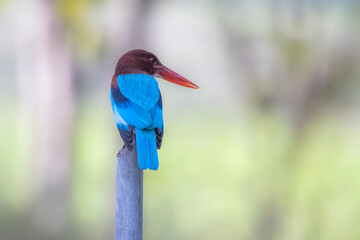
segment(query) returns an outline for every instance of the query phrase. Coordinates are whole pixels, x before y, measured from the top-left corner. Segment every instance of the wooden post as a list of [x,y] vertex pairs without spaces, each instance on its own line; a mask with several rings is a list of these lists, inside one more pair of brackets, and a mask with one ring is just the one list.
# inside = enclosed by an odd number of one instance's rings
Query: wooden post
[[143,170],[138,167],[137,154],[136,149],[129,151],[125,146],[117,154],[116,186],[115,231],[115,240],[142,240],[142,223],[143,201]]

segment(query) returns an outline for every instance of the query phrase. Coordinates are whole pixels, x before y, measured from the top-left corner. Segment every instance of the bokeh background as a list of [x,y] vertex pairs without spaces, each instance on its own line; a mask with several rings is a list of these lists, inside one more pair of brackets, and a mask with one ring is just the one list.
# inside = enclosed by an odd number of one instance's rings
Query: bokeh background
[[116,153],[123,146],[112,116],[109,95],[110,83],[117,59],[129,49],[142,48],[155,53],[163,63],[200,86],[200,90],[191,90],[159,80],[164,102],[165,135],[160,155],[160,169],[156,172],[144,171],[144,239],[167,239],[331,240],[360,240],[360,6],[359,1],[251,0],[173,0],[169,1],[159,0],[0,0],[0,240],[112,239],[114,226]]

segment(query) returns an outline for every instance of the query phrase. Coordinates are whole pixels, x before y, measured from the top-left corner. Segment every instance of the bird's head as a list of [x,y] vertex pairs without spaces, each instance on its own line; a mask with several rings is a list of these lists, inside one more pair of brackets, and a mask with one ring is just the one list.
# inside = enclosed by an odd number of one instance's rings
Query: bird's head
[[140,49],[136,49],[138,50],[133,50],[128,52],[121,57],[118,61],[115,71],[115,75],[116,77],[121,74],[138,74],[142,73],[150,75],[155,77],[159,77],[163,79],[179,85],[195,89],[199,88],[198,86],[175,72],[164,66],[155,55],[151,53]]

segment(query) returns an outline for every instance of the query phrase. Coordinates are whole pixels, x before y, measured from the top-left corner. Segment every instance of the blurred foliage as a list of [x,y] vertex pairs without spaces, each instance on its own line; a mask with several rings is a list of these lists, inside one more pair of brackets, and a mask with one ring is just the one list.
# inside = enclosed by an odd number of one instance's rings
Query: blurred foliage
[[64,26],[67,32],[67,36],[70,38],[73,43],[73,47],[75,51],[83,55],[93,54],[97,53],[100,46],[101,36],[98,35],[93,28],[92,24],[88,24],[92,22],[91,15],[92,8],[96,7],[99,1],[95,0],[87,1],[89,0],[58,0],[55,2],[55,6],[58,10],[61,16],[64,23]]
[[303,40],[295,38],[289,38],[285,37],[279,37],[278,43],[280,47],[280,51],[282,56],[284,57],[284,61],[288,64],[289,67],[297,69],[303,69],[305,64],[309,63],[309,58],[311,55],[309,51],[310,51],[310,46]]
[[[70,132],[71,158],[68,177],[70,181],[66,204],[66,225],[63,233],[48,236],[47,230],[36,221],[34,207],[38,199],[37,178],[36,173],[39,165],[36,141],[40,134],[33,123],[40,113],[31,108],[37,93],[29,90],[32,85],[19,82],[18,35],[11,25],[18,20],[17,9],[22,7],[23,1],[15,2],[13,7],[4,7],[6,13],[1,19],[0,30],[10,33],[1,39],[0,64],[1,89],[0,104],[0,240],[32,239],[109,239],[113,237],[116,153],[122,144],[113,121],[109,99],[109,85],[116,59],[111,55],[132,45],[127,35],[136,36],[137,30],[145,28],[148,41],[135,39],[158,54],[161,60],[201,86],[198,91],[187,91],[159,81],[164,101],[165,136],[162,148],[159,152],[160,166],[158,172],[144,171],[144,239],[243,239],[266,240],[334,239],[355,240],[360,239],[360,178],[360,132],[359,123],[360,57],[359,4],[355,1],[338,2],[280,1],[150,1],[112,1],[58,0],[51,3],[61,30],[57,36],[70,42],[75,103]],[[138,17],[142,19],[142,26],[134,30],[125,27],[131,22],[136,27]],[[22,86],[31,97],[20,98]],[[29,50],[30,58],[38,56]]]

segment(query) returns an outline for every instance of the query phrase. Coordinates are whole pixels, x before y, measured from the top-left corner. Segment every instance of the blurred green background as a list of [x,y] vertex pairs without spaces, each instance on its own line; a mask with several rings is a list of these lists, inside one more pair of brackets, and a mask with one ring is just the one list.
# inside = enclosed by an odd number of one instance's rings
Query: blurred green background
[[110,83],[117,59],[129,49],[142,48],[155,53],[163,63],[201,87],[196,91],[184,88],[159,80],[164,102],[165,135],[162,148],[159,152],[160,162],[159,171],[144,171],[144,239],[176,239],[325,240],[360,240],[360,41],[360,1],[208,0],[189,1],[183,0],[122,0],[0,0],[0,240],[97,239],[112,239],[114,226],[116,153],[123,145],[113,120],[109,97]]

